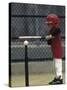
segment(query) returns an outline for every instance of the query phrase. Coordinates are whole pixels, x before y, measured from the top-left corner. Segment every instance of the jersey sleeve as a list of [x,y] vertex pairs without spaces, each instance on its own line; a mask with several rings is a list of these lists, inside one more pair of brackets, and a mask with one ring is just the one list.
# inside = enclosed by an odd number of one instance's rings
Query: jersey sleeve
[[58,27],[57,29],[54,29],[51,31],[51,35],[54,36],[55,36],[61,33],[60,29]]

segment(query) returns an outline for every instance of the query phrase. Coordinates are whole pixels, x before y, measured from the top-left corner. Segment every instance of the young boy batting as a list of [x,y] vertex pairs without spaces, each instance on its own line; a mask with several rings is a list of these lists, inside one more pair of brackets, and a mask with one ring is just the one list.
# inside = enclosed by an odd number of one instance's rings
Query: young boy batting
[[49,32],[47,36],[46,37],[48,44],[51,45],[51,50],[53,55],[53,59],[55,63],[55,69],[56,75],[54,79],[50,82],[48,83],[53,85],[56,84],[63,84],[62,73],[62,49],[61,42],[61,38],[60,34],[61,32],[59,27],[60,21],[58,16],[54,14],[49,14],[47,17],[47,22],[46,22],[49,28]]

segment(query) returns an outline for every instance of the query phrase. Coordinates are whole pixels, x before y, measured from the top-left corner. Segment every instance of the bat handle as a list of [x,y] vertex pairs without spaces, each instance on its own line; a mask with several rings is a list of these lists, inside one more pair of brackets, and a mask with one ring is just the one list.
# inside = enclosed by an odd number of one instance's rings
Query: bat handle
[[41,36],[41,39],[46,39],[46,37],[45,36]]

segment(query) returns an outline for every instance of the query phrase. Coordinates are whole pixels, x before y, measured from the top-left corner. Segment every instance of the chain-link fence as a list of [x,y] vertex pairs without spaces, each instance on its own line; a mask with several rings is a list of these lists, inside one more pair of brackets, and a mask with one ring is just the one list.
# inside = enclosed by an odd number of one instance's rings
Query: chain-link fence
[[12,37],[17,37],[21,35],[21,36],[25,36],[23,35],[27,36],[31,35],[29,36],[33,35],[31,36],[42,35],[40,36],[45,35],[46,35],[48,31],[48,28],[46,24],[45,25],[46,17],[49,13],[53,13],[57,14],[60,18],[61,22],[60,26],[63,37],[65,33],[65,9],[64,11],[65,7],[63,6],[59,6],[45,5],[39,5],[33,4],[35,5],[31,4],[33,5],[27,4],[17,4],[13,3],[15,4],[11,4],[11,37],[14,38]]

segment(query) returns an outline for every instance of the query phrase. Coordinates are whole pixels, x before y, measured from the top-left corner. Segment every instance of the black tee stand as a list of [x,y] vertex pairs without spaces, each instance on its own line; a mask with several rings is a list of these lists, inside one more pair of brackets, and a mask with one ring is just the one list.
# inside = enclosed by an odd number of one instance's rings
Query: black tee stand
[[28,64],[28,54],[27,49],[28,51],[27,45],[25,45],[25,86],[29,86],[29,77]]

